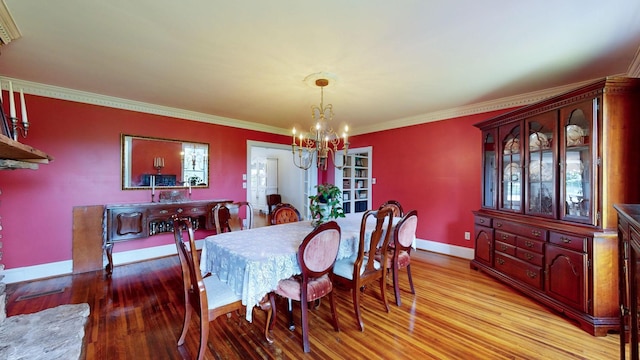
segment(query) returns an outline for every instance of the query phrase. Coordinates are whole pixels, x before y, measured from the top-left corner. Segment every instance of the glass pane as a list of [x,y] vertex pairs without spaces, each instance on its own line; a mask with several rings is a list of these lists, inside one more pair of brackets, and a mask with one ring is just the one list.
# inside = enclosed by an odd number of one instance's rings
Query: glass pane
[[496,177],[496,164],[495,141],[494,136],[491,132],[485,135],[484,148],[483,173],[483,207],[494,208],[495,206],[494,201],[495,197]]
[[[565,201],[564,216],[574,218],[579,221],[583,221],[588,222],[591,217],[591,180],[592,176],[591,171],[591,148],[589,138],[590,133],[589,118],[581,108],[572,110],[564,123],[564,138],[565,152],[563,161],[564,167],[563,181],[564,187]],[[584,109],[589,112],[590,103],[588,103]]]
[[520,135],[520,127],[516,126],[503,138],[502,143],[503,154],[502,152],[502,182],[501,209],[505,210],[520,211],[522,200],[521,196],[522,190],[522,173],[521,158]]
[[528,122],[528,146],[529,154],[527,171],[528,169],[527,208],[527,213],[539,215],[550,216],[554,216],[554,171],[555,165],[552,146],[553,142],[555,118],[550,114],[544,114],[539,117]]

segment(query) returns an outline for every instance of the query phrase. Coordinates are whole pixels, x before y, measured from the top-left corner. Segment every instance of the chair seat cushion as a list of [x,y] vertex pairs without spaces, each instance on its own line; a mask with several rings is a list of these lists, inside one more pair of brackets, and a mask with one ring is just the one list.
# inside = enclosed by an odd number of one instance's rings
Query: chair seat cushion
[[[398,256],[398,268],[404,268],[410,264],[410,257],[409,253],[405,250],[401,250]],[[393,265],[393,258],[395,249],[389,249],[387,255],[387,259],[386,268],[391,268]],[[381,261],[382,257],[380,253],[376,253],[375,260]]]
[[[307,291],[307,301],[313,301],[322,297],[332,291],[333,287],[332,283],[328,275],[326,274],[320,277],[312,279],[308,282]],[[278,286],[275,293],[281,296],[295,300],[300,302],[301,296],[301,285],[302,277],[296,276],[279,281]]]
[[217,275],[214,274],[203,279],[207,294],[208,308],[211,309],[219,307],[241,300],[241,296],[237,294],[225,283],[220,280]]
[[[342,259],[336,261],[334,267],[333,271],[335,275],[351,280],[353,280],[353,275],[356,258],[356,255],[351,257]],[[365,270],[366,264],[368,260],[366,256],[365,256],[360,270],[360,274],[363,274]],[[380,262],[376,260],[374,262],[374,267],[377,271],[380,267]]]

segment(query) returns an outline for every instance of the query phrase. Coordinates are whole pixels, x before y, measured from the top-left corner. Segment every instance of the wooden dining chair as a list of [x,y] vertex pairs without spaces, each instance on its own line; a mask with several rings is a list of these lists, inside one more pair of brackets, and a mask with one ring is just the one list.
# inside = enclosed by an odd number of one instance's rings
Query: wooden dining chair
[[221,203],[216,205],[213,209],[213,217],[216,230],[216,233],[220,233],[254,228],[253,227],[253,206],[248,202],[236,202],[232,203]]
[[334,329],[339,332],[338,316],[333,289],[333,270],[340,244],[341,231],[339,225],[333,220],[317,227],[307,235],[298,248],[297,257],[302,272],[301,275],[279,281],[276,290],[270,293],[270,298],[273,320],[271,327],[277,318],[276,313],[275,295],[300,302],[301,312],[302,334],[303,349],[305,353],[310,351],[309,337],[308,312],[309,303],[328,295],[331,307],[331,311]]
[[394,217],[400,217],[404,216],[403,209],[401,205],[398,201],[394,200],[388,200],[379,207],[379,209],[381,209],[386,206],[388,206],[392,208]]
[[276,205],[282,202],[282,198],[280,194],[268,194],[270,195],[266,195],[267,211],[267,220],[270,225],[270,220],[274,209],[275,209]]
[[300,212],[292,205],[288,203],[279,203],[274,209],[271,218],[271,224],[274,225],[287,223],[301,221]]
[[[235,293],[228,285],[224,283],[214,274],[203,278],[201,274],[194,238],[194,232],[191,222],[188,218],[179,218],[175,214],[172,218],[173,224],[175,241],[182,270],[185,310],[183,329],[176,345],[180,346],[184,344],[189,327],[192,312],[198,313],[200,320],[200,342],[197,359],[202,360],[207,347],[209,328],[209,322],[215,320],[218,316],[232,312],[243,308],[240,296]],[[188,235],[188,246],[184,243],[183,236],[185,230]],[[267,318],[271,316],[270,310]]]
[[417,226],[418,219],[417,210],[412,210],[405,215],[395,226],[392,236],[393,242],[389,245],[386,258],[386,262],[381,259],[380,254],[376,255],[378,261],[385,264],[385,268],[392,273],[395,297],[397,306],[401,306],[400,290],[399,285],[399,270],[405,268],[407,269],[408,278],[412,295],[415,294],[411,273],[410,264],[411,257],[410,257]]
[[[344,286],[351,289],[357,325],[360,331],[364,331],[364,324],[362,320],[360,309],[360,294],[367,284],[378,281],[380,286],[381,298],[386,312],[390,312],[386,297],[386,276],[387,272],[384,266],[387,260],[387,248],[391,237],[393,212],[388,206],[378,210],[368,210],[362,216],[359,241],[357,254],[351,257],[338,260],[334,267],[335,281],[337,285]],[[370,218],[375,220],[375,229],[371,234],[369,242],[367,242],[367,222]],[[381,252],[381,260],[375,260],[375,254],[378,247]]]

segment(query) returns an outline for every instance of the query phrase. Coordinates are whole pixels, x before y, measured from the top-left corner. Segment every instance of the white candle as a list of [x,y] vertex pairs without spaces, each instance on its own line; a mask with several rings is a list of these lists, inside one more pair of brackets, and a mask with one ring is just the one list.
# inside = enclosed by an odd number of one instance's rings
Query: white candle
[[292,142],[293,140],[293,144],[295,147],[296,143],[296,131],[295,126],[292,131],[293,133]]
[[164,167],[164,158],[160,158],[161,160],[161,167]]
[[23,91],[23,89],[20,89],[20,97],[21,105],[22,123],[24,124],[28,124],[27,112],[26,107]]
[[188,190],[188,194],[191,195],[192,191],[191,183],[189,182]]
[[15,118],[16,116],[15,104],[13,90],[12,86],[12,82],[10,80],[9,85],[9,91],[10,111],[10,116],[11,118]]

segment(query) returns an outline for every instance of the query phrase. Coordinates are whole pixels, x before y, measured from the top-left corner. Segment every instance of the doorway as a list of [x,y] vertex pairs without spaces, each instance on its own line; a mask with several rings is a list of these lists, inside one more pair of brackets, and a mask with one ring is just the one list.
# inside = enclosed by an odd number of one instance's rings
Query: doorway
[[247,183],[247,198],[254,208],[254,210],[266,213],[266,194],[279,193],[283,202],[290,203],[298,209],[304,219],[309,219],[308,200],[309,194],[313,193],[317,182],[317,170],[314,166],[308,170],[302,170],[293,165],[290,145],[251,141],[247,141],[247,172],[248,176]]

